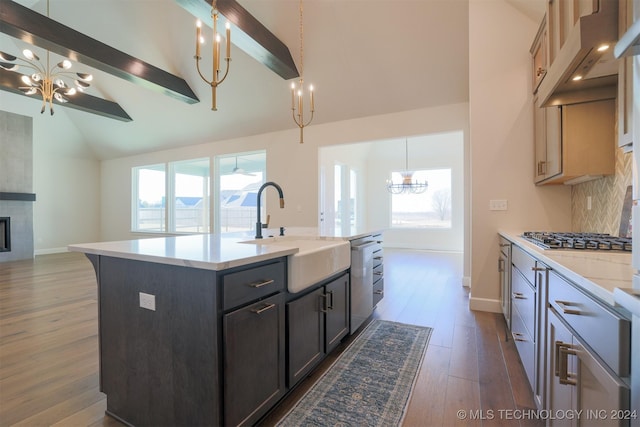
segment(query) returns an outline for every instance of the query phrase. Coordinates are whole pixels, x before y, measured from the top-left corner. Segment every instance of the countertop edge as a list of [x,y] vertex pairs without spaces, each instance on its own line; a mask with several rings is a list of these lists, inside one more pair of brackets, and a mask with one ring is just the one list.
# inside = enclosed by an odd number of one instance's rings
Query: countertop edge
[[[617,310],[622,307],[615,301],[613,289],[610,291],[599,284],[546,255],[545,250],[530,242],[521,237],[521,233],[512,232],[512,231],[499,230],[497,234],[508,240],[539,260],[588,293],[592,295],[602,302]],[[629,287],[628,282],[620,281],[620,287]],[[596,257],[599,252],[592,252]],[[631,281],[631,275],[628,280]]]
[[68,245],[69,251],[95,255],[126,259],[170,265],[181,266],[216,271],[220,271],[236,267],[238,267],[282,257],[292,255],[298,252],[298,248],[282,245],[276,250],[263,254],[255,255],[223,261],[208,261],[169,257],[157,255],[143,254],[132,252],[124,252],[97,248],[81,244]]

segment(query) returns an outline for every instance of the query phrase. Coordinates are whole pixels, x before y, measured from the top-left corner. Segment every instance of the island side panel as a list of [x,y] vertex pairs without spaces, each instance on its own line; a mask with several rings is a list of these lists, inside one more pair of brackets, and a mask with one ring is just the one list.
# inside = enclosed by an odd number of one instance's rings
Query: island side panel
[[[221,419],[218,368],[218,345],[216,319],[216,283],[215,272],[206,270],[101,256],[99,266],[100,345],[102,390],[107,396],[107,412],[133,425],[219,425]],[[140,292],[155,296],[155,311],[140,307]]]

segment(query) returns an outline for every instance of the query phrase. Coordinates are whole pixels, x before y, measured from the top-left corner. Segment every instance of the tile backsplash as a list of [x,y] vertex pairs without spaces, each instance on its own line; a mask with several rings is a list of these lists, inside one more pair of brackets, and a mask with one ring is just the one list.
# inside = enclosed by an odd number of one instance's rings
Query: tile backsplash
[[[572,186],[571,196],[572,216],[572,231],[579,232],[591,232],[606,233],[617,236],[619,232],[620,222],[624,199],[627,189],[632,183],[632,153],[624,153],[621,149],[616,148],[616,157],[615,174],[610,176]],[[591,196],[591,210],[587,209],[589,196]]]

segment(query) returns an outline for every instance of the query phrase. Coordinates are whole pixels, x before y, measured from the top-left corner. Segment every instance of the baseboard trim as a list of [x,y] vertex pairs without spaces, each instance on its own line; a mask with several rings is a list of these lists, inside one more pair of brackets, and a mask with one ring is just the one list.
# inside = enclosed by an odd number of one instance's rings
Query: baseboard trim
[[469,307],[471,310],[488,312],[497,313],[501,313],[502,309],[500,300],[481,298],[470,297],[469,303]]
[[51,254],[62,253],[68,252],[68,251],[67,247],[60,247],[56,248],[52,248],[35,250],[34,252],[34,256]]

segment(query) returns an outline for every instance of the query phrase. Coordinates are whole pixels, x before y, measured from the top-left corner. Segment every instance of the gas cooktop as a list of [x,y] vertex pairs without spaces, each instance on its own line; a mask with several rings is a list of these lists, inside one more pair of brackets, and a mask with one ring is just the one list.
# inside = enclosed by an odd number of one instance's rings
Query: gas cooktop
[[600,233],[582,233],[560,232],[541,232],[529,231],[523,233],[522,237],[531,242],[545,249],[565,249],[588,250],[601,250],[632,251],[632,239],[630,238],[612,236],[608,234]]

